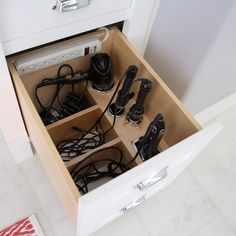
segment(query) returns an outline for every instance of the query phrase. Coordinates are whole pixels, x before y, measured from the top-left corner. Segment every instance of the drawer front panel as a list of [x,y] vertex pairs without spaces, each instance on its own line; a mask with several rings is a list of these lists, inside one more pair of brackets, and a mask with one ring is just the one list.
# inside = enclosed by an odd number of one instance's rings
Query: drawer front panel
[[146,201],[152,196],[168,186],[191,162],[201,151],[218,133],[223,127],[219,124],[215,124],[210,127],[198,132],[190,137],[179,143],[142,164],[134,168],[128,172],[84,196],[79,199],[78,218],[78,231],[77,236],[87,236],[124,213],[134,209]]
[[[36,85],[45,78],[55,78],[59,64],[24,75],[19,76],[14,65],[15,60],[24,58],[48,50],[48,47],[30,52],[9,59],[10,68],[25,122],[29,135],[42,162],[57,192],[74,222],[78,223],[78,236],[85,236],[119,216],[141,204],[152,195],[156,193],[173,181],[219,130],[218,126],[199,133],[200,127],[156,73],[117,29],[112,29],[108,40],[103,44],[102,51],[108,53],[114,66],[113,71],[116,85],[130,65],[136,65],[139,70],[137,78],[147,78],[152,81],[153,87],[147,98],[149,101],[145,103],[145,113],[141,127],[133,127],[124,122],[124,118],[117,118],[112,135],[106,143],[91,152],[76,157],[69,163],[64,164],[55,146],[66,138],[75,136],[69,132],[71,127],[78,123],[86,125],[80,128],[88,129],[93,121],[105,108],[113,93],[99,93],[90,87],[87,89],[93,101],[89,108],[45,127],[42,122],[38,113],[40,109],[35,96]],[[149,124],[158,113],[162,113],[165,119],[166,131],[160,146],[163,151],[158,155],[143,163],[139,157],[131,164],[135,167],[109,182],[82,196],[81,196],[68,172],[85,159],[94,151],[94,154],[100,148],[113,146],[123,150],[124,163],[128,163],[136,155],[132,142],[144,134]],[[91,55],[74,59],[68,62],[73,67],[83,71],[87,71]],[[113,119],[109,114],[104,113],[104,125],[108,126],[113,124]],[[99,32],[68,40],[69,42],[81,39],[93,35],[103,38],[103,33]],[[136,95],[140,89],[137,82],[132,88]],[[44,102],[49,100],[50,89],[44,95]],[[50,47],[60,48],[64,41]],[[131,99],[126,109],[135,102]],[[90,159],[102,157],[98,155]]]
[[70,24],[76,21],[80,21],[117,11],[123,10],[129,8],[130,4],[130,1],[124,0],[119,1],[109,0],[92,0],[90,6],[74,11],[65,13],[61,13],[51,10],[56,1],[48,0],[35,1],[21,0],[5,0],[1,2],[0,19],[0,27],[3,31],[1,35],[3,42],[26,36],[32,34],[50,29],[55,27],[59,27],[68,24]]
[[119,1],[111,0],[92,0],[90,5],[84,8],[69,12],[61,13],[51,9],[55,4],[56,0],[43,0],[39,1],[17,0],[4,0],[1,2],[0,15],[0,29],[1,41],[4,47],[5,52],[7,55],[13,53],[53,41],[83,32],[106,25],[121,21],[127,19],[131,0],[123,0]]
[[16,90],[17,96],[20,106],[30,139],[34,146],[37,152],[39,158],[51,181],[53,186],[59,197],[63,203],[66,210],[71,219],[75,222],[77,213],[77,202],[79,195],[77,190],[64,164],[59,156],[57,151],[48,133],[42,123],[39,116],[22,83],[14,67],[10,67],[11,72],[14,79],[14,85]]

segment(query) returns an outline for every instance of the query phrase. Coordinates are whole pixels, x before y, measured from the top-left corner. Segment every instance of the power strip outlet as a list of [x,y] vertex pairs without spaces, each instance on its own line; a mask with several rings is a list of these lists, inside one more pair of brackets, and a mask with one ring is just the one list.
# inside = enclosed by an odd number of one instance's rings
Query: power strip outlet
[[39,53],[35,55],[23,58],[16,61],[16,68],[19,74],[22,75],[29,73],[60,63],[73,59],[91,54],[101,50],[102,46],[102,43],[99,38],[95,37],[90,37],[80,41],[76,42],[69,43],[60,47],[56,47],[43,52]]

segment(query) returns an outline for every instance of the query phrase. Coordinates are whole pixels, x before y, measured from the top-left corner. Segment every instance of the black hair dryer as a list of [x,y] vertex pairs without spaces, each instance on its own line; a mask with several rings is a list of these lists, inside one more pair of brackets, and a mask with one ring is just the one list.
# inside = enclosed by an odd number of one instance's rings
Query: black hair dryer
[[112,63],[110,58],[108,54],[104,53],[98,53],[91,57],[89,73],[89,80],[91,80],[93,88],[98,91],[103,92],[107,92],[111,91],[114,85],[114,83],[112,75]]

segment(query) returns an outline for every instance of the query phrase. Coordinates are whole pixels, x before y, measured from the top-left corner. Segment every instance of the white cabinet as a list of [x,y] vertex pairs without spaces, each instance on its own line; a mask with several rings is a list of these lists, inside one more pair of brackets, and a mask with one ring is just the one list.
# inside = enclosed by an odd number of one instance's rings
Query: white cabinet
[[[40,108],[37,103],[34,92],[37,84],[44,78],[54,78],[57,74],[57,69],[60,64],[25,74],[18,73],[15,62],[40,53],[74,42],[78,42],[86,37],[96,36],[102,39],[103,33],[97,32],[79,37],[53,45],[9,58],[9,67],[14,83],[26,126],[33,144],[46,171],[73,222],[77,224],[78,236],[87,236],[101,227],[127,211],[137,207],[153,195],[157,193],[170,184],[214,137],[221,129],[221,125],[215,125],[203,131],[193,118],[164,83],[118,29],[113,28],[107,41],[103,43],[101,51],[110,55],[114,68],[114,80],[116,85],[130,64],[138,65],[139,71],[138,78],[143,77],[150,79],[153,85],[151,92],[148,96],[145,107],[145,113],[141,127],[133,127],[124,122],[124,117],[116,119],[116,122],[104,144],[82,155],[79,155],[64,163],[56,147],[62,140],[78,137],[71,127],[78,126],[83,129],[89,129],[104,110],[113,93],[99,93],[89,86],[86,93],[91,102],[88,108],[71,116],[67,117],[52,124],[45,126],[39,116]],[[90,162],[90,155],[96,155],[91,158],[98,160],[102,158],[97,152],[103,148],[114,147],[122,150],[124,163],[129,163],[135,156],[135,151],[132,142],[144,134],[147,127],[158,113],[162,113],[165,120],[166,130],[163,141],[160,145],[162,152],[154,157],[144,162],[138,157],[132,164],[131,169],[119,176],[83,195],[77,188],[70,174],[72,169],[84,163]],[[69,61],[70,65],[83,71],[88,67],[91,55],[79,57]],[[114,119],[106,112],[101,123],[105,130],[111,126]],[[44,99],[49,100],[53,87],[40,94]],[[133,90],[136,95],[139,87],[134,86]],[[127,105],[126,110],[133,104],[132,99]],[[109,156],[116,156],[114,152],[110,151]]]
[[[23,122],[20,115],[20,111],[15,98],[13,88],[10,81],[10,75],[6,73],[7,69],[4,56],[18,52],[63,38],[103,26],[121,21],[124,21],[124,32],[130,40],[140,52],[144,53],[155,14],[156,13],[159,1],[151,0],[147,3],[146,0],[118,1],[113,0],[109,1],[92,0],[90,6],[73,12],[61,13],[53,11],[52,8],[55,4],[57,0],[48,0],[36,1],[24,0],[20,1],[12,0],[9,1],[5,0],[1,2],[0,15],[0,40],[3,50],[0,50],[0,60],[1,64],[0,77],[0,88],[7,93],[2,94],[1,100],[5,106],[5,112],[10,114],[17,113],[10,120],[6,119],[1,121],[2,131],[10,148],[12,155],[17,163],[31,156],[32,152]],[[15,101],[8,106],[4,101],[10,101],[15,99]],[[142,13],[145,7],[145,14]],[[106,1],[108,5],[103,5]],[[20,132],[15,132],[20,128]],[[94,7],[99,4],[98,8]],[[11,131],[9,136],[9,129]]]
[[[111,138],[104,146],[115,146],[121,148],[125,154],[126,160],[131,160],[135,153],[131,141],[141,136],[155,114],[161,112],[165,115],[167,132],[162,145],[163,152],[144,163],[139,159],[135,161],[133,168],[116,178],[104,184],[92,191],[82,196],[78,190],[70,175],[70,169],[81,161],[79,156],[65,165],[62,160],[56,148],[57,142],[65,136],[69,128],[74,122],[91,120],[93,116],[101,113],[109,99],[110,95],[97,94],[89,87],[88,92],[96,103],[91,105],[87,110],[47,127],[44,126],[39,116],[33,93],[36,83],[46,76],[54,76],[57,65],[23,76],[19,75],[15,67],[15,60],[26,57],[54,46],[59,47],[67,41],[54,45],[32,50],[25,53],[21,53],[9,59],[9,66],[27,131],[43,165],[51,181],[73,222],[78,226],[77,236],[87,236],[120,215],[140,205],[150,197],[169,185],[211,140],[221,129],[220,125],[215,125],[203,131],[193,118],[185,109],[180,102],[148,64],[118,29],[113,29],[110,38],[103,46],[102,51],[108,53],[116,66],[116,80],[121,77],[129,65],[134,64],[138,66],[140,70],[139,76],[143,76],[152,80],[154,85],[147,107],[147,113],[141,128],[125,126],[122,119],[118,120]],[[124,20],[123,32],[138,48],[142,53],[147,41],[150,27],[158,5],[158,1],[125,1],[91,0],[91,5],[77,11],[62,13],[56,12],[51,9],[55,2],[50,0],[34,1],[24,0],[20,1],[12,0],[3,0],[0,12],[0,32],[4,53],[0,51],[1,66],[0,75],[5,80],[0,80],[0,86],[7,90],[1,98],[2,103],[9,98],[14,100],[13,106],[6,108],[10,111],[14,111],[13,123],[4,118],[4,134],[8,133],[10,126],[12,131],[9,136],[15,137],[14,142],[18,144],[17,148],[12,152],[15,156],[30,155],[29,146],[27,138],[8,72],[4,56],[47,43],[109,24]],[[72,67],[80,62],[85,66],[89,61],[89,57],[71,60]],[[112,118],[106,114],[107,123],[112,123]],[[80,37],[74,37],[72,41],[80,40]],[[19,140],[27,140],[24,144],[20,144]],[[143,14],[143,10],[146,5],[145,14]],[[16,133],[14,127],[19,128]]]
[[216,124],[206,129],[201,131],[163,152],[157,156],[142,164],[102,186],[83,196],[79,200],[78,211],[77,236],[87,236],[121,215],[137,207],[149,199],[149,198],[168,186],[188,165],[215,136],[222,128],[220,124]]
[[6,54],[10,54],[63,38],[103,26],[126,20],[128,17],[129,9],[131,4],[131,0],[122,0],[118,1],[112,0],[91,0],[90,5],[81,9],[69,12],[61,13],[52,9],[56,1],[52,0],[28,1],[30,0],[1,0],[0,19],[0,30],[1,40],[4,46],[5,52]]

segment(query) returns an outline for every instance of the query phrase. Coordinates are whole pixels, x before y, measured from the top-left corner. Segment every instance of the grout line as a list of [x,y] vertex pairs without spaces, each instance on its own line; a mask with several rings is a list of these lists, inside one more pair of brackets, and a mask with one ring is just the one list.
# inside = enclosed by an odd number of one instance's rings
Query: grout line
[[228,136],[234,144],[235,142],[236,144],[236,140],[235,139],[232,135],[228,130],[224,128],[225,129],[223,129]]
[[[192,179],[199,188],[201,189],[205,196],[213,206],[215,208],[216,212],[217,213],[221,215],[219,209],[211,199],[208,195],[203,187],[196,179],[192,174],[188,167],[184,170],[192,177]],[[193,234],[195,233],[197,232],[202,228],[208,223],[214,219],[216,216],[217,218],[217,214],[216,214],[209,219],[202,225],[197,228],[194,232],[194,233],[190,234],[189,236],[195,235]]]
[[[224,112],[229,112],[234,106],[235,108],[236,94],[236,93],[233,94],[227,97],[221,101],[209,108],[210,115],[210,119],[206,120],[205,118],[205,122],[202,123],[205,124],[209,122],[214,120],[218,121],[217,118],[219,118],[222,114]],[[220,209],[211,197],[204,188],[202,184],[196,179],[190,169],[188,168],[187,170],[194,180],[201,188],[204,192],[211,203],[215,206],[221,217],[222,217],[233,232],[236,233],[236,230],[233,226],[224,215],[223,211]],[[235,140],[227,129],[223,128],[223,130],[229,139],[234,143],[236,143],[236,140]],[[197,120],[200,116],[200,124],[202,120],[203,122],[203,119],[201,119],[201,115],[204,114],[203,117],[205,116],[206,119],[206,115],[208,112],[207,110],[209,109],[205,109],[202,114],[201,112],[199,117],[197,116],[199,115],[196,116]],[[217,108],[220,110],[222,111],[220,112],[216,112]],[[226,103],[229,102],[229,104]],[[223,106],[223,110],[222,108]]]
[[[26,172],[28,171],[26,170],[24,170],[24,168],[22,164],[19,164],[20,167],[27,180],[27,184],[30,188],[34,196],[35,197],[40,208],[39,210],[41,210],[50,223],[50,225],[54,224],[58,221],[64,218],[65,216],[66,218],[66,213],[65,215],[54,222],[52,223],[49,218],[44,209],[32,185]],[[46,181],[50,183],[50,186],[53,190],[53,194],[54,192],[56,196],[57,196],[50,182],[51,181]],[[37,160],[38,159],[35,159],[36,161],[37,166],[39,163]],[[34,166],[35,164],[35,160],[33,164]],[[54,232],[52,228],[51,226],[51,230]],[[44,172],[44,169],[43,170]]]
[[[232,225],[225,217],[222,211],[216,204],[213,199],[209,195],[201,183],[198,182],[198,181],[192,173],[188,167],[186,171],[190,174],[190,175],[193,179],[196,184],[200,187],[206,196],[207,198],[213,205],[216,209],[216,210],[220,216],[224,219],[227,224],[234,233],[236,233],[236,229],[235,231]],[[216,216],[211,219],[211,220],[215,218]],[[200,230],[200,227],[199,228]]]
[[[236,143],[236,139],[232,136],[232,134],[229,130],[224,127],[224,129],[223,129],[227,135],[228,135],[232,142]],[[220,121],[220,117],[224,114],[221,114],[217,116],[212,120],[214,120],[218,122],[222,123],[223,127],[224,126],[222,122]],[[225,111],[226,113],[231,111],[231,110],[236,108],[236,104],[235,106],[233,106]],[[227,114],[226,114],[227,116],[229,115]],[[235,100],[236,102],[236,97]]]
[[[35,193],[34,189],[33,189],[28,177],[22,165],[23,164],[17,164],[20,168],[19,167],[20,173],[21,171],[26,180],[25,185],[27,185],[29,188],[32,194],[32,196],[37,203],[37,209],[35,209],[33,214],[35,215],[44,233],[45,232],[47,231],[44,227],[42,222],[40,222],[40,217],[38,215],[39,212],[42,212],[43,216],[47,219],[46,222],[49,222],[49,217],[48,219],[47,213],[46,215],[41,204],[36,194]],[[48,227],[50,227],[50,231],[53,232],[53,236],[55,235],[53,230],[51,226],[50,225],[52,224],[48,224]],[[29,215],[28,217],[30,217]]]
[[193,236],[203,228],[217,217],[218,216],[214,216],[214,217],[206,221],[205,224],[200,227],[199,226],[196,230],[195,229],[193,233],[188,236]]
[[[136,217],[139,223],[141,224],[145,231],[148,235],[148,236],[152,236],[148,228],[143,222],[140,217],[136,212],[134,209],[133,213]],[[157,234],[156,236],[158,236]]]

